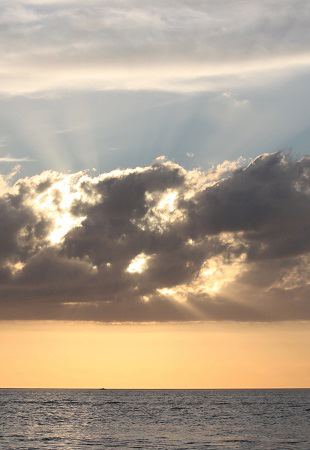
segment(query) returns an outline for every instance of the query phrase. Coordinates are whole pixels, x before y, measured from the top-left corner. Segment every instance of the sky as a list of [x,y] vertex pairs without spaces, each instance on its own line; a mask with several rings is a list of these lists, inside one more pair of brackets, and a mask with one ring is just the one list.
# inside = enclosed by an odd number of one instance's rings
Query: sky
[[[304,343],[309,339],[310,159],[309,147],[310,3],[304,0],[263,0],[257,3],[243,0],[142,0],[28,0],[0,1],[0,213],[0,334],[5,344],[0,350],[0,357],[7,369],[0,376],[0,386],[96,386],[107,383],[110,387],[269,387],[310,386],[309,353]],[[181,377],[175,376],[185,367],[189,367]],[[103,364],[102,351],[108,357]]]

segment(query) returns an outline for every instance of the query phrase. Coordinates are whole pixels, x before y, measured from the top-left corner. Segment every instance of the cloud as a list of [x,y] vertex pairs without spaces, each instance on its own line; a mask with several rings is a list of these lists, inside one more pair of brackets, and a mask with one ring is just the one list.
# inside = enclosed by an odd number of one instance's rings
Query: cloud
[[28,162],[32,162],[33,160],[27,157],[13,157],[9,155],[5,155],[7,156],[0,156],[0,163],[11,163]]
[[309,198],[306,186],[309,182],[310,157],[306,157],[293,165],[289,163],[286,156],[280,153],[262,155],[252,162],[247,168],[234,171],[232,176],[212,188],[199,193],[193,204],[191,218],[192,225],[195,235],[216,234],[223,232],[241,232],[248,245],[247,251],[248,257],[252,259],[288,256],[309,251],[310,247],[309,233],[310,221]]
[[208,171],[188,170],[161,157],[150,166],[114,171],[96,176],[83,172],[68,174],[48,171],[32,177],[22,178],[2,192],[0,199],[1,220],[0,229],[0,315],[2,319],[44,319],[116,321],[170,321],[209,320],[268,321],[310,319],[309,293],[310,227],[310,157],[297,160],[283,153],[262,154],[247,165],[241,160],[224,163]]
[[299,70],[310,65],[309,33],[310,7],[306,0],[282,0],[280,12],[277,0],[263,0],[259,2],[248,2],[233,0],[229,2],[174,0],[153,2],[136,0],[129,2],[107,0],[101,1],[66,1],[20,0],[13,3],[2,2],[0,16],[0,49],[2,65],[1,91],[7,93],[32,93],[37,91],[67,89],[154,89],[180,91],[190,91],[229,87],[235,83],[244,84],[246,77],[258,80],[265,71],[272,77],[276,73]]

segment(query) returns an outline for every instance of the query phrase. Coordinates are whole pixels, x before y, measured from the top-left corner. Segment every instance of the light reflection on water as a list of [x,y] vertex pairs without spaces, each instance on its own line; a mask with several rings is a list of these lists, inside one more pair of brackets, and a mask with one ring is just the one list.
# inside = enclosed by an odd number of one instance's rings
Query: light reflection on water
[[98,449],[102,448],[141,449],[218,449],[310,450],[310,390],[174,390],[35,390],[15,390],[0,390],[0,449]]

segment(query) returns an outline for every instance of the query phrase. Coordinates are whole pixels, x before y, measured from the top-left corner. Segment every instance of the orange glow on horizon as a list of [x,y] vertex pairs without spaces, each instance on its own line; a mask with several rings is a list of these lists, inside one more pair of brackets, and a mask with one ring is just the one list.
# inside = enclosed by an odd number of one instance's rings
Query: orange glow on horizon
[[247,388],[310,387],[310,353],[309,344],[310,332],[308,323],[257,324],[237,323],[159,324],[106,325],[89,323],[31,322],[2,322],[0,326],[1,357],[0,387],[46,387],[97,388],[101,387],[114,388]]

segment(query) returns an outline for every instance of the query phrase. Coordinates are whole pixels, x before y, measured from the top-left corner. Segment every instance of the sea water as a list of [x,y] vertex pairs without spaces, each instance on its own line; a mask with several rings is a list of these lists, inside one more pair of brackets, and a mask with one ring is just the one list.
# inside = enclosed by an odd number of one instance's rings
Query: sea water
[[133,390],[35,390],[1,389],[0,394],[0,448],[5,450],[14,449],[116,449],[219,449],[310,450],[310,390]]

